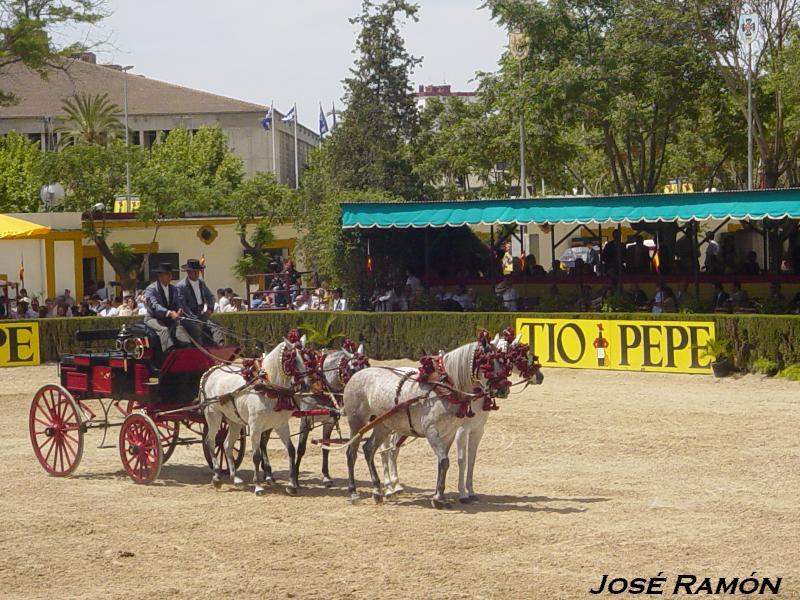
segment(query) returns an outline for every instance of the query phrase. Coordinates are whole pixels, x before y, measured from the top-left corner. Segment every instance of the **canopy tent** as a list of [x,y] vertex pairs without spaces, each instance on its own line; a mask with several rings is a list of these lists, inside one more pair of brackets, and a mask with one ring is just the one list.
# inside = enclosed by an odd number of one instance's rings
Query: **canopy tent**
[[567,224],[665,222],[715,219],[756,220],[766,219],[800,218],[800,188],[743,192],[725,192],[670,194],[654,194],[619,196],[488,200],[445,202],[363,203],[342,203],[342,225],[343,229],[362,228],[414,228],[477,225],[528,224]]
[[42,237],[50,232],[52,228],[31,222],[6,215],[0,214],[0,240],[11,240]]

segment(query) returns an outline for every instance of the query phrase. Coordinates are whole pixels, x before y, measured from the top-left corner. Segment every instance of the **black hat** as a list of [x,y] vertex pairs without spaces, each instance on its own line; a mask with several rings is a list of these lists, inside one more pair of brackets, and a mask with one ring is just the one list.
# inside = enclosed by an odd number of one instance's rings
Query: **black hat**
[[181,271],[196,270],[203,270],[204,266],[201,264],[200,260],[191,258],[193,259],[188,259],[186,263],[180,267]]
[[172,274],[173,268],[171,263],[161,263],[156,266],[151,268],[150,271],[152,274],[167,273]]

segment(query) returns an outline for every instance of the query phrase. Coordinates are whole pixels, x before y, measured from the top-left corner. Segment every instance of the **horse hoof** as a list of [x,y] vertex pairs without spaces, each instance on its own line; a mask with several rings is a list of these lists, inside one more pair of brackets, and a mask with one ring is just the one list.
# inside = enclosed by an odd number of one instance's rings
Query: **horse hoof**
[[285,490],[288,495],[295,496],[298,494],[298,489],[295,485],[295,487],[291,486],[286,486]]
[[360,497],[358,493],[352,493],[350,496],[350,502],[352,505],[356,505],[360,504]]
[[446,508],[448,507],[447,503],[443,501],[435,499],[431,499],[431,503],[433,508],[437,509],[441,509]]
[[275,482],[274,478],[270,477],[264,480],[264,485],[271,486],[275,484]]
[[473,494],[469,496],[469,501],[472,502],[477,502],[479,501],[479,497],[476,495]]
[[233,484],[237,489],[241,489],[245,486],[245,482],[242,480],[237,478],[233,480]]
[[216,490],[220,490],[222,486],[222,482],[220,480],[216,479],[212,479],[212,485]]
[[323,478],[323,483],[324,487],[329,488],[333,486],[333,481],[331,478],[325,477],[327,478]]
[[470,504],[471,502],[470,498],[468,497],[461,497],[460,496],[459,501],[461,504]]
[[261,497],[265,495],[266,491],[262,488],[258,488],[255,490],[255,494],[257,497]]
[[372,495],[373,499],[376,504],[382,504],[383,502],[383,496],[379,493],[373,493]]

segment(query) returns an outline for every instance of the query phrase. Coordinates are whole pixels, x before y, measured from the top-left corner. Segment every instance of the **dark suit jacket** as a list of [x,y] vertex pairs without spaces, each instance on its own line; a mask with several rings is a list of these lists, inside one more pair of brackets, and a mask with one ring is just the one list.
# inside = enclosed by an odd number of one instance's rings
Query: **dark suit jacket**
[[167,312],[172,311],[177,311],[181,308],[180,303],[179,293],[175,286],[170,283],[168,287],[169,297],[165,297],[164,293],[159,282],[155,281],[148,286],[145,290],[145,303],[150,316],[161,321],[167,321]]
[[[175,287],[178,291],[180,305],[184,313],[188,316],[199,317],[203,314],[202,306],[198,305],[196,297],[188,278],[187,277],[177,283]],[[202,298],[208,310],[213,312],[215,301],[213,294],[203,280],[199,279],[198,281]]]

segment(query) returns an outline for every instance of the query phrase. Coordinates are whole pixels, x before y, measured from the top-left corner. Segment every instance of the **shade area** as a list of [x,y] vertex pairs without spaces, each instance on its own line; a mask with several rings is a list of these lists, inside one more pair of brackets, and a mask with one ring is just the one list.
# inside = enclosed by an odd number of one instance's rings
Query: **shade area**
[[662,222],[717,219],[763,219],[800,218],[800,189],[783,189],[746,192],[724,192],[677,194],[655,194],[620,196],[487,200],[444,202],[370,203],[346,203],[342,205],[342,228],[380,228],[437,227],[471,225],[529,224],[563,224]]
[[7,240],[31,238],[41,236],[51,231],[50,227],[45,226],[6,215],[0,215],[0,240]]

